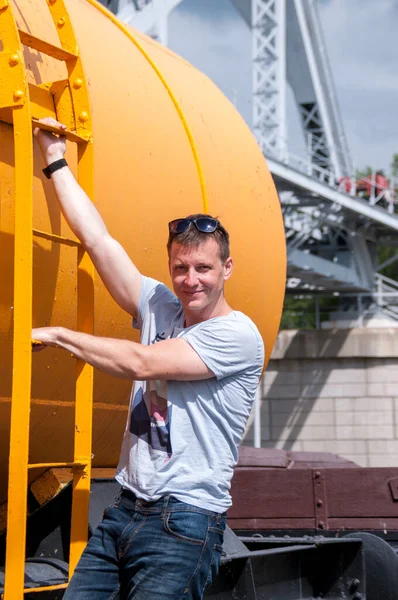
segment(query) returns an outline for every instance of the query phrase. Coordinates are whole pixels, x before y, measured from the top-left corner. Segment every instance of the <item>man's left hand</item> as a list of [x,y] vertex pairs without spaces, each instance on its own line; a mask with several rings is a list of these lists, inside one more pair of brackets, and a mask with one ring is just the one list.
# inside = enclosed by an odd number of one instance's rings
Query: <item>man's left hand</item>
[[58,327],[44,327],[40,328],[36,328],[32,330],[32,350],[35,352],[40,351],[44,349],[48,346],[57,346],[57,341],[59,329]]

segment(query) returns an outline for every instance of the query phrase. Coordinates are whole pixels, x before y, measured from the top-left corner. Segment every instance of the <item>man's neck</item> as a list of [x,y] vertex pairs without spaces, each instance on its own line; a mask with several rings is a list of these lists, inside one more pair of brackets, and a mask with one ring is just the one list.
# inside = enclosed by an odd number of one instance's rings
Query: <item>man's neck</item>
[[203,322],[212,318],[226,316],[234,310],[228,305],[224,297],[223,301],[219,303],[214,307],[207,307],[202,311],[194,311],[184,310],[185,322],[185,327],[189,327],[196,324]]

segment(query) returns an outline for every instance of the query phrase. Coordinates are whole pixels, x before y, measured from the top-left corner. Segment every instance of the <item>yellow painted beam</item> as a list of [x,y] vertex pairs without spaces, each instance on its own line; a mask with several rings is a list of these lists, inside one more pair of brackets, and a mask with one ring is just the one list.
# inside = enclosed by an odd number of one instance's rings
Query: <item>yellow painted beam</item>
[[61,61],[76,60],[76,54],[71,53],[48,42],[29,33],[19,29],[19,33],[20,39],[22,44],[54,58]]
[[27,467],[28,463],[31,380],[32,284],[32,256],[33,246],[32,223],[33,151],[31,120],[28,101],[23,107],[14,110],[15,178],[15,249],[14,272],[14,321],[13,344],[13,372],[9,464],[7,545],[5,571],[5,600],[22,600],[23,596],[27,508]]
[[47,232],[44,232],[40,230],[33,229],[33,235],[53,242],[73,247],[78,247],[81,245],[79,241],[68,238]]
[[[74,460],[88,463],[84,470],[74,470],[73,483],[73,498],[69,571],[71,577],[87,542],[91,468],[92,435],[93,394],[94,372],[92,366],[77,360],[76,404],[75,409],[75,437]],[[83,249],[78,248],[78,303],[77,322],[78,330],[93,334],[94,326],[94,267],[88,255]],[[79,183],[90,197],[94,197],[93,144],[89,143],[85,147],[78,145],[78,173]]]
[[66,583],[64,584],[60,584],[51,586],[47,586],[34,588],[28,588],[24,590],[24,594],[30,593],[28,594],[35,593],[46,592],[54,590],[59,590],[64,589],[66,588],[68,584]]
[[32,220],[33,150],[30,105],[21,45],[15,20],[10,4],[4,2],[0,7],[0,36],[4,50],[0,54],[0,108],[13,107],[14,137],[14,157],[15,161],[14,182],[15,221],[14,240],[14,302],[12,397],[11,411],[6,548],[4,600],[22,600],[24,592],[24,574],[28,483],[27,470],[29,450],[29,433],[31,380],[32,280],[33,252]]

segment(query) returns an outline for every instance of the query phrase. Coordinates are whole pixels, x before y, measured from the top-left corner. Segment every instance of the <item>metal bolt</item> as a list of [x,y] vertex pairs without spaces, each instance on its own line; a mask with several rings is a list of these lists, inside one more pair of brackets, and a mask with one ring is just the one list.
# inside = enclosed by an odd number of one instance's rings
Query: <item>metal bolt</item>
[[59,28],[63,27],[65,24],[65,19],[66,18],[62,17],[58,20],[57,24]]
[[83,84],[83,80],[80,78],[76,78],[73,83],[73,86],[76,90],[77,89],[81,88]]
[[88,113],[86,111],[82,111],[79,115],[78,120],[83,123],[87,121],[89,118]]
[[321,477],[321,473],[320,471],[316,471],[315,474],[315,478],[317,478],[317,479]]
[[319,521],[318,526],[320,529],[324,529],[325,525],[325,523],[323,521]]
[[360,583],[360,580],[356,578],[352,580],[350,586],[350,591],[351,593],[355,592],[355,591],[358,587]]
[[11,54],[8,61],[10,66],[15,66],[20,63],[20,59],[17,53],[13,53],[15,54]]
[[18,101],[22,99],[24,96],[24,92],[21,90],[15,90],[13,94],[14,101]]
[[318,499],[316,504],[317,504],[318,507],[322,507],[323,505],[323,501],[320,499]]

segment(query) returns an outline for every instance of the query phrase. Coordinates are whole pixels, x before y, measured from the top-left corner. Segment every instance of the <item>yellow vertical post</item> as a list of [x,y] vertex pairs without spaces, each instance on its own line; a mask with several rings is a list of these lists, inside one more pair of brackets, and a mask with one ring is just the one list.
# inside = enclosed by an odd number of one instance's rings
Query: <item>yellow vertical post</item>
[[14,143],[14,195],[15,217],[14,244],[13,361],[8,494],[7,517],[7,530],[5,590],[4,595],[5,600],[22,600],[23,596],[26,535],[27,495],[27,469],[29,454],[29,434],[31,379],[32,282],[33,243],[32,226],[32,212],[33,156],[30,106],[22,51],[17,28],[10,3],[3,0],[0,4],[0,36],[2,44],[0,55],[0,69],[2,76],[0,91],[0,107],[13,109]]
[[[93,385],[93,367],[78,360],[77,371],[75,413],[75,437],[74,460],[82,462],[88,465],[82,470],[74,469],[70,557],[69,558],[69,576],[71,577],[87,541],[90,488],[92,433]],[[79,246],[78,253],[78,279],[77,290],[78,300],[77,323],[78,330],[93,334],[94,320],[94,267],[87,253]],[[93,145],[91,141],[87,144],[78,144],[78,181],[87,194],[92,198],[94,189],[93,158]]]
[[13,364],[9,473],[7,532],[7,548],[5,570],[5,600],[22,600],[23,596],[26,534],[27,499],[27,470],[29,454],[29,438],[31,374],[32,286],[32,253],[33,249],[32,214],[33,154],[29,102],[22,107],[14,110],[15,176],[15,212],[14,301]]

